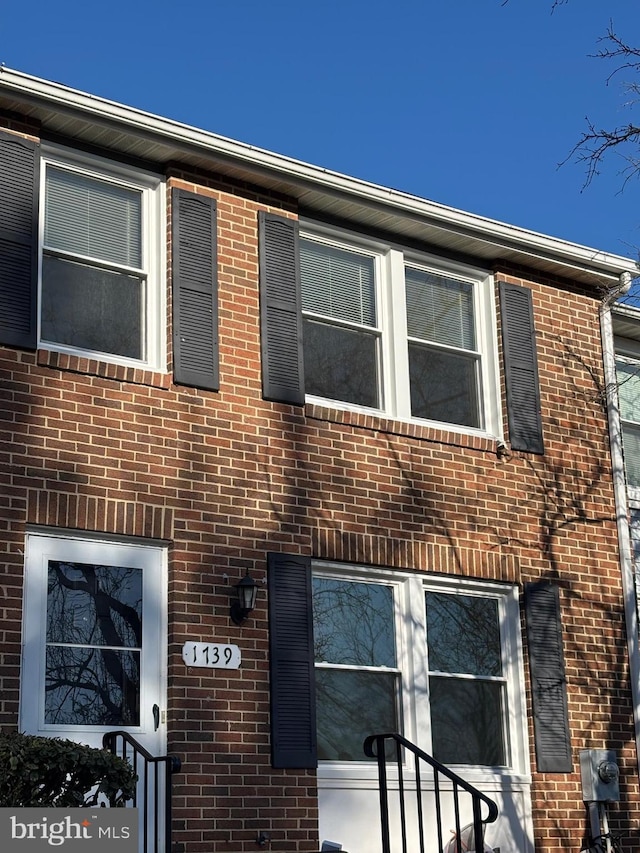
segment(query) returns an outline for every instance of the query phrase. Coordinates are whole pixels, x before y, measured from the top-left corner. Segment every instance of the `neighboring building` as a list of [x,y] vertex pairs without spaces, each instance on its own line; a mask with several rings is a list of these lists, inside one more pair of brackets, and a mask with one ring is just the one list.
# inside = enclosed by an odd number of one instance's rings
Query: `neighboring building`
[[[602,295],[615,294],[633,262],[320,169],[3,68],[0,72],[0,290],[2,612],[0,668],[2,726],[100,744],[105,731],[125,728],[154,754],[175,753],[183,760],[173,800],[176,852],[215,853],[255,850],[259,833],[268,833],[272,851],[317,851],[325,838],[354,853],[379,850],[376,773],[361,751],[364,735],[396,728],[496,800],[501,814],[486,836],[503,853],[579,851],[587,827],[578,754],[584,748],[615,749],[621,770],[621,802],[610,805],[610,825],[638,848],[637,656],[625,624],[630,592],[620,550],[606,407],[601,326],[609,321]],[[238,626],[229,616],[234,587],[248,570],[259,586],[255,610]]]

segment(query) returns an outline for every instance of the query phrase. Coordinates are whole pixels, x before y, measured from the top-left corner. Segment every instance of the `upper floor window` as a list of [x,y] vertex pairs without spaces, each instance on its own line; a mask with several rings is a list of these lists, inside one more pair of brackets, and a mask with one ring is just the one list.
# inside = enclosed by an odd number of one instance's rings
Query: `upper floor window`
[[41,247],[39,342],[46,347],[98,355],[109,360],[160,367],[161,362],[161,322],[157,231],[159,222],[159,183],[157,179],[94,160],[79,161],[52,155],[43,161]]
[[305,385],[307,395],[337,402],[342,405],[377,410],[395,418],[408,419],[415,418],[498,434],[500,429],[494,308],[491,277],[485,272],[363,240],[336,239],[334,233],[309,229],[300,241],[300,269],[302,294]]

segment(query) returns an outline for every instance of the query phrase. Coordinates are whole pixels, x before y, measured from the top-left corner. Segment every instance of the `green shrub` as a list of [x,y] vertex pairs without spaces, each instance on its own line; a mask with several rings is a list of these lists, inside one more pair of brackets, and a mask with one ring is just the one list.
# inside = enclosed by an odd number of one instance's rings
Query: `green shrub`
[[95,805],[102,796],[113,806],[122,806],[133,796],[137,778],[128,762],[105,750],[86,746],[67,740],[0,732],[0,807],[21,807],[32,806],[55,807],[75,807]]

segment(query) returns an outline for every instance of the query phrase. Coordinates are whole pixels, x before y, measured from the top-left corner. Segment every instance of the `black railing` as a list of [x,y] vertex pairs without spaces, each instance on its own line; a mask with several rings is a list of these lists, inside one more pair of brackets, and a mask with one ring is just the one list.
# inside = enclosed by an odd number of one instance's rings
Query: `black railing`
[[132,766],[138,778],[135,796],[126,804],[132,807],[138,808],[140,813],[141,850],[145,853],[171,853],[172,814],[171,807],[172,777],[181,767],[180,759],[175,756],[153,756],[126,731],[113,731],[105,734],[103,738],[103,746],[112,753],[126,759]]
[[[404,853],[424,853],[435,850],[441,851],[453,840],[449,831],[445,837],[443,829],[443,805],[445,796],[450,799],[452,807],[447,813],[448,829],[455,833],[453,843],[448,849],[460,853],[484,853],[484,826],[497,820],[498,809],[495,803],[455,773],[397,733],[370,735],[364,742],[364,751],[367,756],[377,760],[379,784],[382,838],[382,853],[390,853],[394,850],[400,850]],[[392,849],[390,819],[392,800],[396,798],[402,847],[397,842]],[[389,763],[397,769],[397,780],[393,778],[393,789],[397,788],[397,796],[391,790],[388,775]],[[427,787],[423,773],[424,765],[428,766],[429,777],[433,776],[433,794]],[[434,818],[425,818],[425,809],[433,803]],[[409,818],[417,830],[417,840],[409,825]],[[405,754],[407,771],[411,776],[409,781],[405,781]],[[413,808],[408,801],[409,797],[415,798]],[[462,826],[463,814],[472,816],[471,821],[466,817]],[[486,808],[486,814],[482,816],[483,804]],[[413,755],[413,770],[409,767]]]

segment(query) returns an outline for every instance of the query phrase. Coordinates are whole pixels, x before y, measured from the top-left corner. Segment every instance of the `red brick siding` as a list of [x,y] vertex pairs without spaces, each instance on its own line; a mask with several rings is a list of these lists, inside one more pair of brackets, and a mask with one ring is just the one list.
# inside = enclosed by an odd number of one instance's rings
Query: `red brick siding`
[[[174,170],[168,184],[214,196],[218,205],[220,392],[214,393],[173,385],[171,375],[117,367],[89,359],[0,348],[0,530],[2,534],[0,629],[0,724],[17,725],[23,552],[26,524],[158,538],[169,541],[169,749],[183,757],[183,771],[176,779],[176,838],[187,852],[254,850],[257,831],[270,832],[273,850],[318,851],[316,781],[313,771],[277,771],[270,768],[268,647],[266,593],[261,584],[257,609],[240,629],[228,617],[231,587],[246,567],[262,582],[267,550],[285,550],[327,559],[523,583],[548,576],[560,583],[573,751],[590,746],[616,748],[622,767],[623,802],[612,810],[614,829],[636,827],[640,818],[615,517],[607,439],[597,298],[567,284],[504,268],[497,275],[532,288],[537,331],[546,455],[510,454],[500,458],[493,441],[314,406],[303,409],[261,400],[257,217],[261,208],[295,215],[294,205],[256,189]],[[575,847],[585,825],[578,761],[571,775],[537,774],[532,754],[536,850],[553,853]],[[184,641],[242,642],[243,664],[239,671],[188,669],[180,658]],[[167,337],[171,365],[171,303],[168,294]]]

